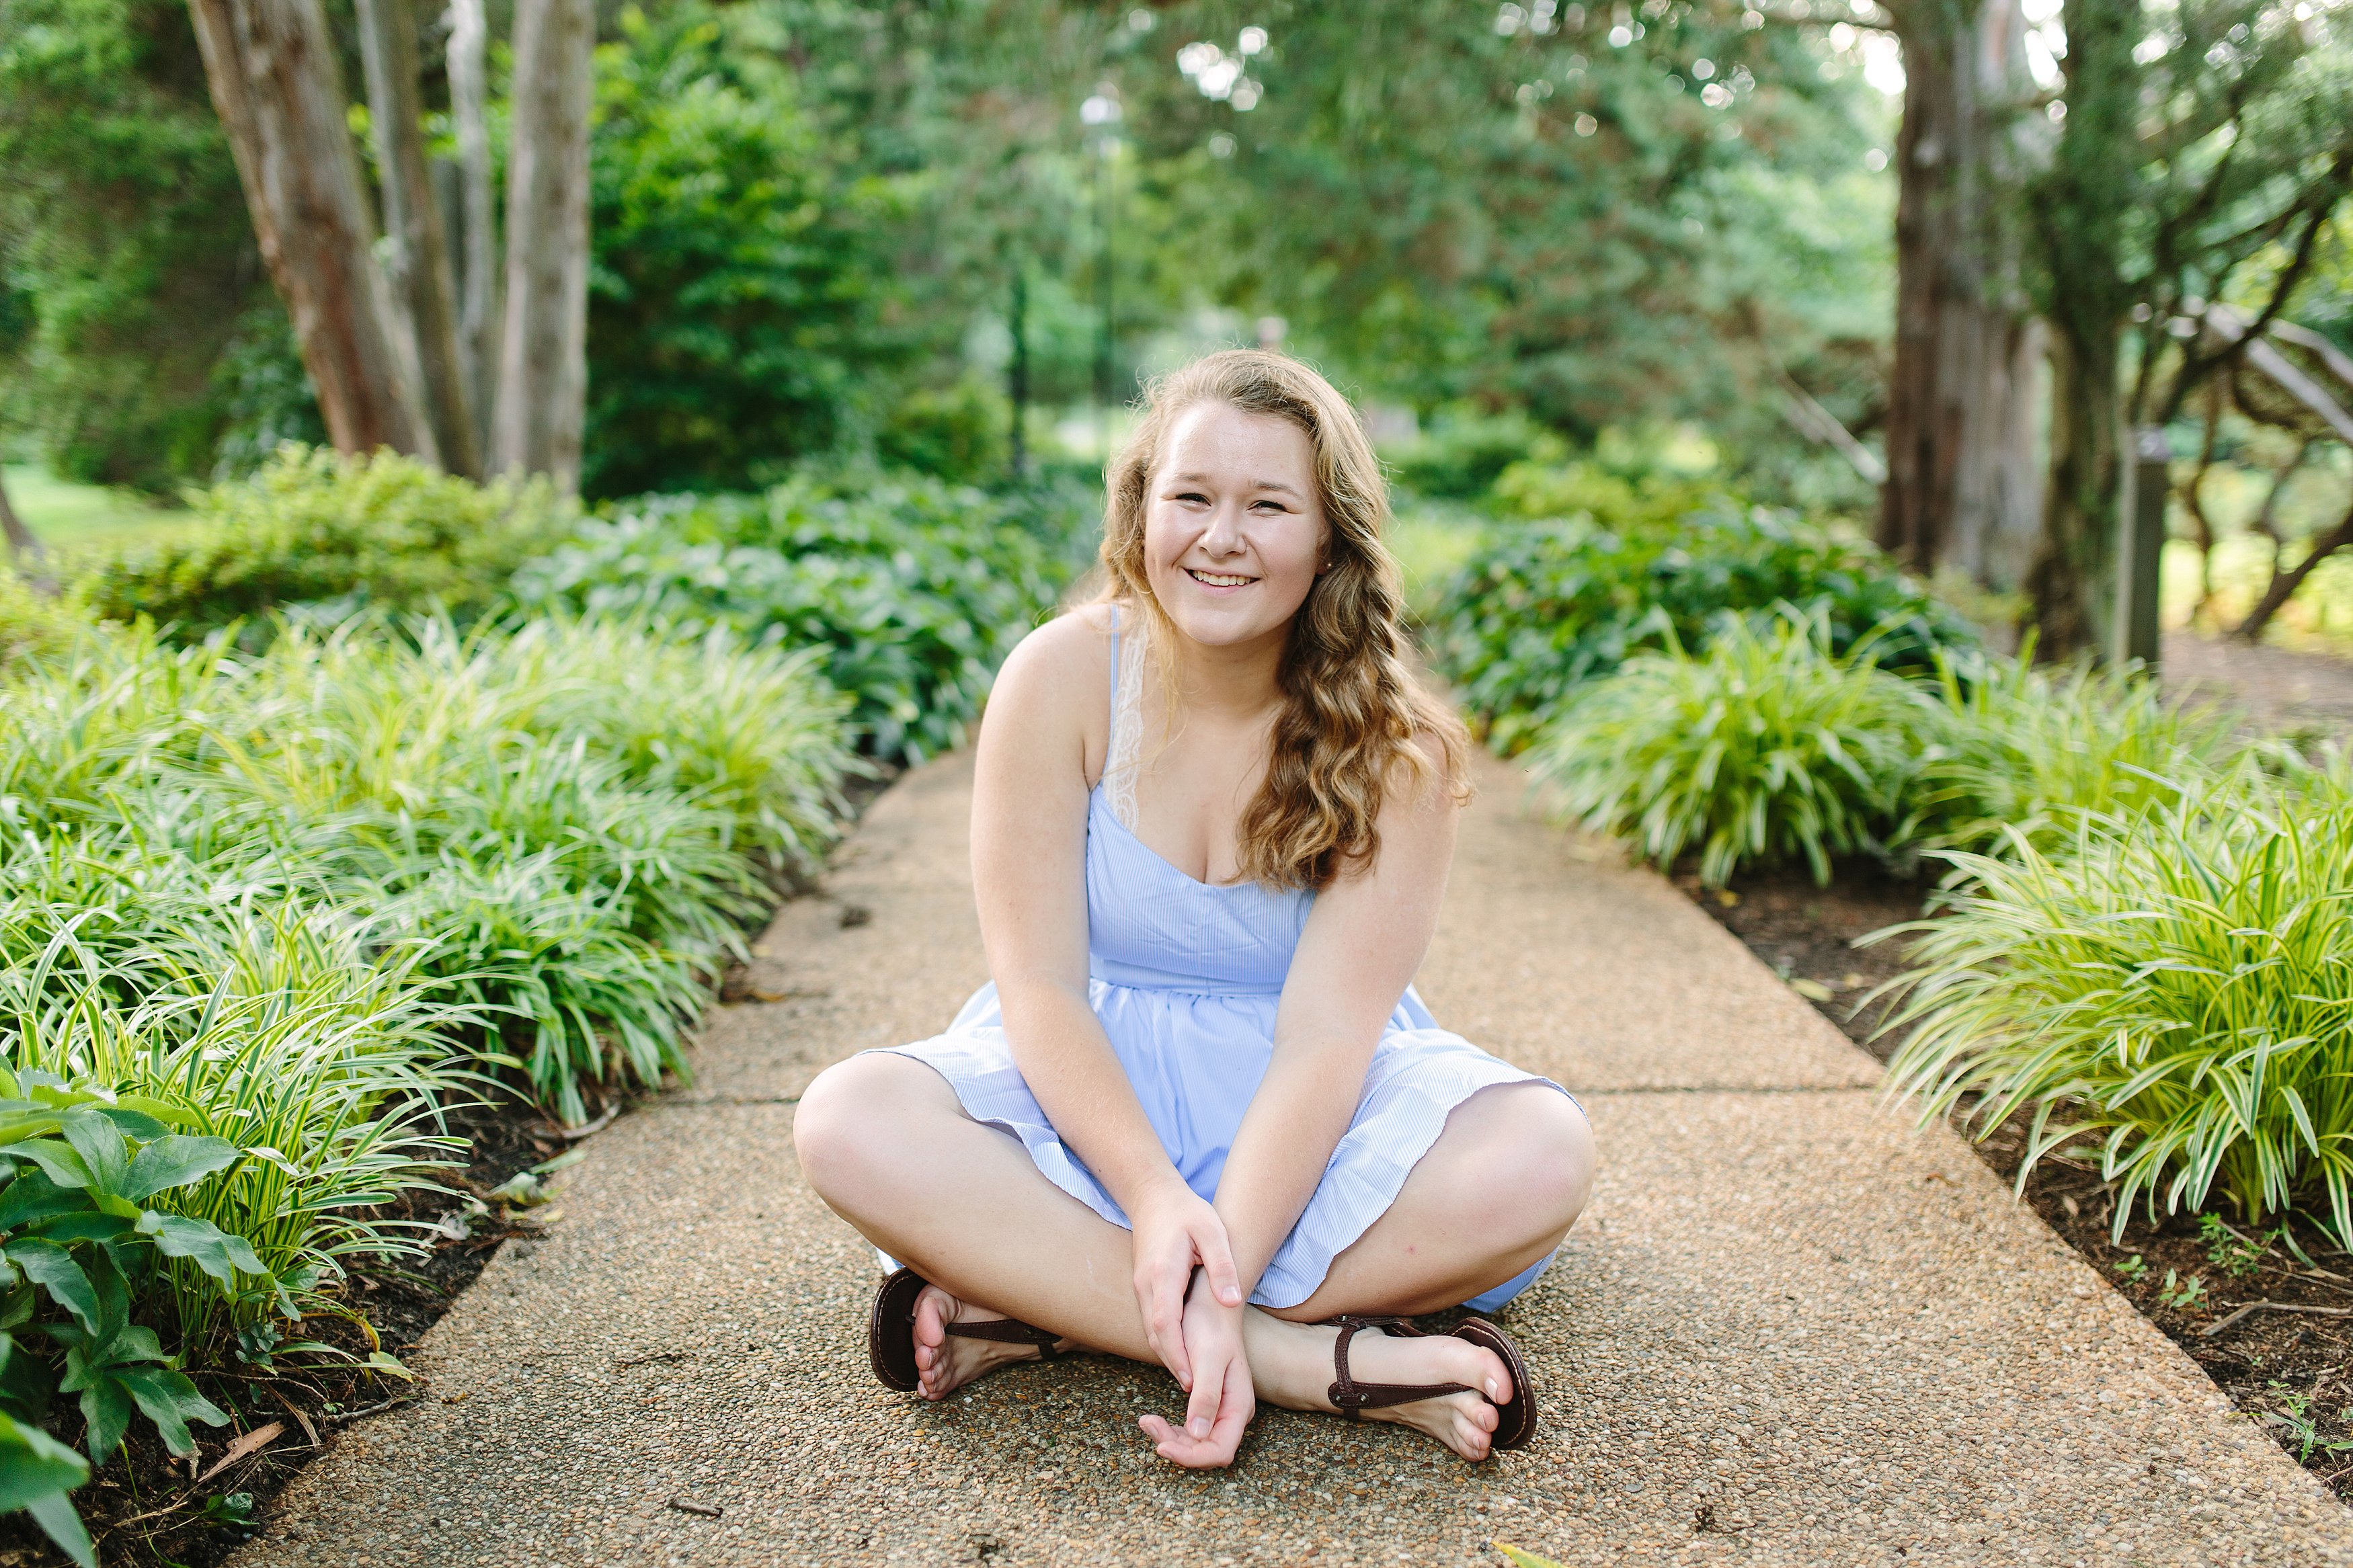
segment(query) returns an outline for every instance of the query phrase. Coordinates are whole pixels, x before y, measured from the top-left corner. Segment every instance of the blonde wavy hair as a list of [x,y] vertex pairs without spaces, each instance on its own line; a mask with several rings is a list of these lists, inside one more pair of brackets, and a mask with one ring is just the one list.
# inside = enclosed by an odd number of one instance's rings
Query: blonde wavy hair
[[[1382,538],[1391,512],[1380,465],[1355,409],[1322,375],[1293,357],[1259,350],[1215,352],[1155,381],[1147,387],[1141,419],[1105,474],[1107,497],[1101,559],[1108,576],[1103,600],[1132,605],[1146,618],[1155,647],[1175,647],[1176,628],[1150,588],[1145,558],[1145,521],[1152,478],[1168,432],[1183,411],[1209,401],[1289,421],[1307,435],[1328,533],[1327,563],[1293,619],[1278,676],[1284,704],[1272,728],[1265,777],[1238,827],[1240,877],[1273,889],[1322,888],[1345,872],[1368,868],[1378,855],[1378,814],[1391,791],[1441,789],[1459,801],[1467,799],[1467,732],[1451,710],[1422,689],[1407,665],[1400,574]],[[1176,695],[1164,666],[1165,689]]]

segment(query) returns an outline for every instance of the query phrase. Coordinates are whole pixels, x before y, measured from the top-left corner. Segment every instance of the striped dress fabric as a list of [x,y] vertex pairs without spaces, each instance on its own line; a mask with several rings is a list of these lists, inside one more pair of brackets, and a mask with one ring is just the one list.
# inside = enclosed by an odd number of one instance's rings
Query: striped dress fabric
[[[1297,942],[1314,904],[1313,892],[1197,881],[1145,846],[1133,831],[1134,772],[1138,766],[1142,664],[1131,635],[1124,662],[1117,611],[1112,627],[1113,736],[1104,777],[1090,795],[1085,859],[1092,1007],[1171,1162],[1193,1192],[1212,1200],[1231,1143],[1271,1058],[1277,1005]],[[1250,1298],[1261,1306],[1288,1309],[1313,1295],[1334,1261],[1385,1212],[1457,1104],[1491,1085],[1551,1081],[1523,1071],[1441,1029],[1409,986],[1390,1016],[1368,1068],[1352,1124],[1335,1150],[1314,1193]],[[1113,1224],[1129,1225],[1121,1206],[1053,1128],[1012,1060],[993,983],[974,994],[942,1036],[894,1049],[938,1069],[972,1118],[1018,1139],[1047,1179]],[[1549,1258],[1465,1303],[1482,1311],[1497,1308],[1540,1277]]]

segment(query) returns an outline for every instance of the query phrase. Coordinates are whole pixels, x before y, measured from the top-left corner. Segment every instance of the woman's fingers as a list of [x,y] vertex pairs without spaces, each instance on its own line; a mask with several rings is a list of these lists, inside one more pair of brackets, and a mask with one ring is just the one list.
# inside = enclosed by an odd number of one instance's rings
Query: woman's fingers
[[[1180,1467],[1195,1468],[1221,1468],[1233,1463],[1242,1436],[1255,1411],[1254,1392],[1246,1361],[1238,1355],[1228,1363],[1219,1385],[1222,1395],[1205,1436],[1187,1428],[1175,1427],[1156,1414],[1140,1416],[1139,1426],[1153,1442],[1159,1456]],[[1206,1386],[1210,1380],[1204,1374],[1201,1382]]]
[[1148,1345],[1188,1392],[1195,1383],[1183,1331],[1185,1293],[1191,1269],[1190,1238],[1180,1236],[1175,1238],[1185,1249],[1183,1255],[1155,1259],[1140,1274],[1136,1283]]
[[1227,1394],[1228,1359],[1205,1354],[1196,1363],[1197,1375],[1190,1390],[1186,1416],[1186,1434],[1198,1441],[1205,1441],[1209,1438]]
[[1223,1224],[1213,1209],[1208,1211],[1206,1223],[1197,1227],[1193,1235],[1194,1247],[1217,1300],[1229,1307],[1240,1307],[1244,1300],[1238,1273]]

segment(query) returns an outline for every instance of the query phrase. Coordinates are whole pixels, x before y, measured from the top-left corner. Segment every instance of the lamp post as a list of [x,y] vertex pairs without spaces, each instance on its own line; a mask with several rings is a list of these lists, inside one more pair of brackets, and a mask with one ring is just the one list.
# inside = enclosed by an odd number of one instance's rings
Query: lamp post
[[1100,315],[1094,369],[1096,445],[1102,455],[1108,456],[1108,417],[1113,394],[1115,346],[1114,321],[1113,226],[1115,212],[1115,167],[1123,110],[1112,83],[1105,82],[1080,106],[1081,124],[1094,132],[1093,148],[1099,159],[1097,213],[1099,234],[1096,283]]

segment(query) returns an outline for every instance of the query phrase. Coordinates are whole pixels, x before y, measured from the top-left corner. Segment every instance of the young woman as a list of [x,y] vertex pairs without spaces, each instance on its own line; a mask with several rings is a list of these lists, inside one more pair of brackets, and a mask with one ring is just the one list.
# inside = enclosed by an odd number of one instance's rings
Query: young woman
[[1181,1422],[1140,1418],[1161,1456],[1186,1467],[1229,1464],[1258,1401],[1410,1425],[1472,1460],[1525,1442],[1536,1425],[1532,1386],[1510,1338],[1475,1317],[1448,1336],[1417,1334],[1404,1318],[1459,1305],[1492,1310],[1541,1274],[1585,1202],[1594,1164],[1589,1127],[1567,1093],[1440,1030],[1409,984],[1434,931],[1462,800],[1465,736],[1405,667],[1398,577],[1380,537],[1388,509],[1377,462],[1353,409],[1322,377],[1283,355],[1238,350],[1211,355],[1156,383],[1136,431],[1109,472],[1103,600],[1038,628],[1010,656],[995,687],[978,744],[972,840],[979,921],[993,979],[936,1039],[856,1057],[821,1074],[800,1102],[795,1133],[807,1178],[829,1205],[902,1267],[885,1279],[869,1331],[882,1381],[935,1400],[1002,1363],[1081,1347],[1166,1364],[1190,1395]]

